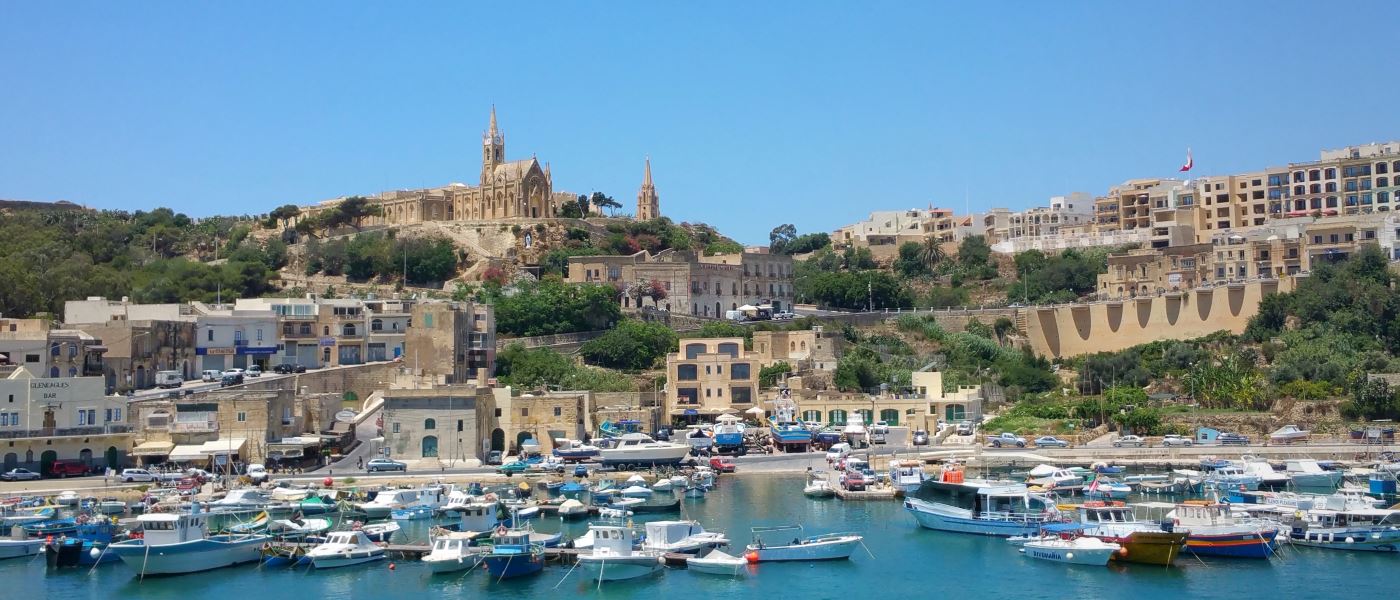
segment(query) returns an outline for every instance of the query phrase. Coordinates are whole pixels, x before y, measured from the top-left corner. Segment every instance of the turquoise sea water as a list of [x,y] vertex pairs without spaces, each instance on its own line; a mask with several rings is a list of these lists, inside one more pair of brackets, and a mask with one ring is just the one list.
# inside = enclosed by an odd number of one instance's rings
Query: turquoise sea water
[[[1274,561],[1181,558],[1173,568],[1130,564],[1105,567],[1070,566],[1027,559],[1002,540],[919,529],[897,502],[848,502],[806,499],[801,493],[802,476],[726,476],[705,500],[686,500],[684,517],[696,519],[708,529],[727,533],[734,542],[733,554],[741,553],[751,526],[802,522],[810,532],[853,531],[863,533],[869,552],[861,550],[848,562],[755,565],[747,578],[735,579],[668,569],[650,577],[598,586],[576,572],[565,579],[567,566],[549,565],[540,576],[497,582],[481,571],[434,576],[414,561],[396,561],[395,571],[383,563],[323,571],[300,569],[261,569],[250,565],[184,576],[137,580],[136,572],[121,564],[48,573],[41,558],[0,560],[2,598],[141,598],[145,599],[236,598],[256,599],[361,598],[384,600],[431,597],[591,597],[615,599],[652,598],[747,598],[819,600],[877,597],[908,598],[1132,598],[1136,599],[1394,597],[1400,586],[1400,556],[1286,547]],[[423,526],[401,530],[397,543],[425,537]],[[535,523],[539,531],[557,531],[563,524],[556,519],[541,519]],[[564,530],[572,535],[586,531],[586,523],[569,523]]]

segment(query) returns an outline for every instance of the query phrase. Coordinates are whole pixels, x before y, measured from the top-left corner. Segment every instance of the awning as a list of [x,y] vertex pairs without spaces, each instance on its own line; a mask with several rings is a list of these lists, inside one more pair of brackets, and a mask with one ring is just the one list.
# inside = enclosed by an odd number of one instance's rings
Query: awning
[[207,456],[201,452],[203,446],[199,444],[194,445],[176,445],[169,453],[169,459],[173,461],[178,461],[185,462],[206,460]]
[[130,454],[133,456],[165,456],[169,454],[175,446],[173,443],[160,441],[152,441],[143,443],[133,448]]
[[205,455],[228,454],[240,454],[246,443],[246,438],[229,438],[204,442],[200,447],[200,452]]

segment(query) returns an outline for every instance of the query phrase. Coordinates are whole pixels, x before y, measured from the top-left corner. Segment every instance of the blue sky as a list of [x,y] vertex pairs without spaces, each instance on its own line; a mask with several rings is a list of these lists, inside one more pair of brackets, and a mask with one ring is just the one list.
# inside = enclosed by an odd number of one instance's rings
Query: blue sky
[[1199,175],[1227,173],[1316,158],[1320,149],[1396,138],[1400,76],[1386,50],[1400,20],[1400,3],[1199,2],[1165,3],[801,2],[330,3],[276,2],[2,3],[0,13],[0,198],[72,201],[103,208],[139,209],[163,205],[194,215],[252,213],[344,195],[478,180],[480,134],[495,103],[511,157],[551,161],[557,190],[606,192],[633,209],[644,156],[651,155],[663,213],[678,221],[704,221],[747,243],[765,242],[770,228],[789,221],[802,232],[831,230],[877,209],[1027,207],[1072,190],[1098,194],[1127,178],[1173,175],[1191,146]]

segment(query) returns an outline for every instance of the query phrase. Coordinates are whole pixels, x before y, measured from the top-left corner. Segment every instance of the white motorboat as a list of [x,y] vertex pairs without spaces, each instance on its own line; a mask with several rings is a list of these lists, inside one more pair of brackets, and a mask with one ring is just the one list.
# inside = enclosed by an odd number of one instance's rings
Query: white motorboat
[[1301,429],[1295,425],[1286,425],[1270,434],[1270,441],[1275,444],[1286,444],[1307,441],[1310,435],[1310,431]]
[[835,496],[835,490],[823,474],[813,473],[809,478],[807,483],[803,490],[804,495],[813,498],[829,498]]
[[96,511],[105,515],[117,515],[125,513],[127,509],[126,503],[120,500],[113,498],[105,498],[97,503],[95,507]]
[[631,498],[649,498],[653,495],[653,491],[649,488],[638,485],[634,485],[623,489],[621,493],[624,497]]
[[943,472],[939,480],[929,480],[921,490],[927,499],[905,497],[904,506],[921,527],[937,530],[986,535],[1007,536],[1035,534],[1045,524],[1058,519],[1056,503],[1046,496],[1030,493],[1026,486],[1009,482],[964,479],[963,472],[954,467]]
[[279,519],[268,522],[265,533],[285,539],[302,539],[309,536],[322,534],[330,530],[333,525],[331,519],[321,518],[313,518],[309,519]]
[[572,499],[568,499],[559,505],[558,513],[563,520],[572,520],[587,517],[589,513],[588,507],[578,500]]
[[334,568],[366,563],[382,559],[386,556],[384,548],[371,541],[361,529],[350,531],[337,531],[329,534],[325,542],[308,551],[307,556],[315,568]]
[[398,532],[402,527],[396,522],[392,521],[385,521],[387,522],[365,525],[356,528],[362,532],[372,541],[377,542],[388,543],[391,539],[394,533]]
[[[1051,489],[1080,486],[1084,483],[1084,477],[1072,470],[1056,468],[1045,465],[1040,465],[1029,473],[1028,485],[1035,485],[1048,490]],[[1044,472],[1045,467],[1050,467],[1048,472]]]
[[1104,566],[1121,548],[1120,544],[1105,542],[1095,537],[1077,537],[1072,539],[1042,539],[1024,542],[1022,551],[1027,557],[1070,564]]
[[1339,471],[1329,471],[1322,469],[1316,460],[1306,459],[1291,459],[1286,461],[1285,471],[1295,486],[1314,488],[1334,488],[1342,481],[1343,473]]
[[[802,529],[801,525],[772,527],[757,527],[752,529],[754,542],[746,547],[750,560],[757,562],[792,561],[812,561],[849,559],[856,547],[862,543],[862,536],[852,533],[834,533],[805,537],[801,537]],[[791,542],[781,541],[776,543],[764,541],[763,536],[785,538],[789,532],[796,532],[796,536]]]
[[695,572],[711,574],[731,576],[735,577],[748,574],[748,561],[743,558],[733,556],[716,549],[712,551],[703,557],[689,557],[686,562],[688,569]]
[[14,527],[11,531],[11,537],[0,539],[0,559],[24,557],[37,555],[44,546],[46,540],[42,537],[28,538],[21,527]]
[[668,442],[659,442],[643,433],[628,433],[621,436],[613,447],[600,450],[600,460],[603,465],[617,467],[678,465],[690,453],[690,446],[686,444],[679,444]]
[[375,520],[388,518],[394,510],[418,504],[420,494],[420,490],[382,490],[371,501],[356,504],[357,508],[366,514],[369,519]]
[[891,483],[897,490],[907,494],[913,493],[919,489],[927,478],[922,464],[916,461],[895,461],[891,463],[890,478]]
[[633,550],[633,531],[624,525],[614,524],[592,524],[589,529],[594,541],[590,551],[578,555],[578,565],[590,574],[591,578],[600,581],[611,581],[631,579],[652,574],[661,568],[660,556],[654,552]]
[[653,521],[645,524],[645,537],[641,549],[662,553],[696,553],[705,549],[728,545],[730,540],[721,533],[707,531],[696,521]]
[[208,535],[208,513],[197,512],[192,514],[154,513],[141,515],[137,518],[144,537],[113,543],[107,547],[106,552],[113,553],[131,568],[145,575],[174,575],[210,570],[260,560],[262,545],[270,540],[270,536],[251,534],[246,535],[232,534]]
[[608,507],[612,509],[621,510],[629,510],[634,508],[639,505],[644,504],[646,500],[639,498],[618,498],[609,502]]
[[223,498],[209,502],[208,506],[213,510],[221,511],[266,508],[275,503],[269,496],[260,490],[252,488],[241,488],[228,491]]
[[1287,473],[1275,471],[1268,462],[1252,455],[1245,455],[1236,463],[1246,474],[1259,477],[1261,487],[1282,487],[1287,485],[1290,479]]
[[55,503],[65,506],[76,506],[80,500],[80,496],[74,491],[63,491],[55,497]]
[[651,490],[658,492],[670,491],[674,488],[674,484],[670,478],[661,478],[656,483],[651,486]]
[[645,487],[647,485],[647,481],[642,475],[638,474],[633,474],[624,482],[629,486],[641,486]]
[[433,573],[444,573],[458,571],[470,568],[477,563],[478,554],[471,551],[471,543],[474,538],[471,532],[450,532],[434,537],[431,551],[423,558],[423,562],[428,564]]

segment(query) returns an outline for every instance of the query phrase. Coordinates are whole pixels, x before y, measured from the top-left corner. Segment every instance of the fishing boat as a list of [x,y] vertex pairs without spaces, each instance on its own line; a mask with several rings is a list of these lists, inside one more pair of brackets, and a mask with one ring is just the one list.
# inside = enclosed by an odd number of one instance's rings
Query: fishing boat
[[267,508],[275,504],[273,500],[261,490],[250,488],[241,488],[228,491],[224,497],[207,503],[210,510],[215,511],[228,511]]
[[588,487],[582,483],[576,482],[569,482],[562,485],[559,491],[560,495],[566,498],[576,500],[580,500],[584,493],[588,492]]
[[44,549],[47,565],[51,568],[86,566],[118,562],[119,558],[114,554],[109,554],[104,551],[113,542],[122,539],[121,530],[112,520],[105,518],[97,518],[84,521],[80,515],[80,522],[75,532],[70,535],[45,539]]
[[210,570],[259,560],[262,545],[271,539],[269,536],[253,534],[208,534],[208,513],[175,514],[167,513],[141,514],[137,519],[143,537],[111,543],[105,552],[113,553],[129,567],[145,575],[176,575]]
[[[830,533],[816,536],[802,537],[803,529],[800,525],[771,527],[756,527],[752,529],[753,542],[746,547],[746,559],[753,562],[800,561],[813,561],[849,559],[856,547],[862,543],[862,536],[852,533]],[[791,541],[765,542],[764,537],[781,539],[787,537],[788,532],[797,532]]]
[[1285,472],[1295,486],[1311,488],[1334,488],[1339,485],[1344,474],[1339,471],[1328,471],[1321,468],[1317,461],[1309,459],[1290,459],[1285,462]]
[[1101,462],[1097,462],[1092,465],[1092,471],[1099,474],[1116,475],[1121,474],[1125,471],[1125,467],[1121,466],[1111,465]]
[[0,529],[9,529],[15,526],[21,526],[51,520],[57,517],[57,509],[51,506],[40,506],[14,509],[7,512],[0,520]]
[[564,462],[578,462],[600,456],[600,447],[579,441],[561,438],[553,440],[555,445],[552,454]]
[[610,508],[617,510],[632,510],[636,507],[645,503],[646,501],[640,498],[617,498],[610,501],[607,505]]
[[36,523],[31,523],[20,526],[27,535],[39,537],[68,535],[77,531],[78,524],[75,518],[61,518],[59,519],[52,519]]
[[1041,464],[1029,471],[1026,484],[1048,490],[1053,489],[1076,488],[1084,483],[1084,477],[1070,469],[1063,469],[1049,465]]
[[707,531],[696,521],[653,521],[645,524],[645,535],[643,540],[642,549],[659,553],[674,553],[693,554],[705,550],[728,545],[730,540],[721,533]]
[[829,498],[835,496],[835,491],[826,477],[824,472],[818,471],[813,471],[808,474],[808,479],[807,483],[803,489],[803,494],[811,498]]
[[1159,523],[1139,520],[1133,510],[1121,502],[1090,501],[1074,507],[1078,522],[1073,525],[1048,525],[1045,530],[1054,534],[1059,531],[1056,527],[1075,527],[1080,535],[1097,538],[1103,541],[1118,544],[1122,549],[1115,558],[1119,561],[1166,566],[1171,565],[1186,547],[1188,534],[1183,531],[1164,531]]
[[290,508],[295,511],[307,516],[325,514],[338,511],[340,508],[338,503],[332,498],[324,496],[313,495],[304,499],[291,503]]
[[1279,526],[1270,522],[1236,518],[1228,505],[1205,500],[1189,500],[1177,504],[1175,509],[1167,516],[1172,519],[1173,531],[1184,531],[1188,533],[1187,550],[1195,555],[1252,558],[1269,558],[1275,554]]
[[418,505],[392,510],[389,517],[393,520],[423,520],[432,518],[434,511],[433,507],[422,505]]
[[388,543],[391,539],[394,533],[398,532],[401,528],[399,524],[392,521],[359,526],[357,529],[363,533],[373,542]]
[[1130,485],[1138,485],[1146,483],[1166,483],[1172,481],[1172,476],[1161,474],[1130,474],[1121,476],[1122,481]]
[[1356,551],[1391,552],[1400,552],[1400,511],[1374,508],[1353,508],[1344,510],[1314,509],[1297,512],[1290,524],[1289,541],[1294,544],[1320,548]]
[[30,538],[17,528],[11,531],[11,538],[0,538],[0,559],[25,557],[37,555],[43,548],[46,541],[42,538]]
[[962,470],[950,465],[940,475],[939,480],[930,480],[920,489],[919,498],[905,498],[904,507],[922,527],[936,530],[984,535],[1009,536],[1034,534],[1045,524],[1059,518],[1054,503],[1044,496],[1032,494],[1024,484],[964,479]]
[[717,418],[713,433],[714,445],[721,451],[729,451],[743,447],[745,428],[740,417],[726,414]]
[[1095,478],[1084,490],[1085,498],[1099,499],[1126,500],[1133,490],[1131,486],[1113,479],[1101,476]]
[[372,500],[356,505],[359,510],[365,513],[368,518],[373,520],[389,518],[394,510],[415,506],[426,506],[430,508],[440,507],[449,494],[440,487],[430,487],[429,488],[402,490],[387,490],[381,491]]
[[621,490],[622,496],[628,498],[650,498],[653,494],[653,490],[642,485],[633,485]]
[[1238,489],[1257,490],[1262,482],[1262,478],[1247,473],[1238,465],[1232,463],[1215,469],[1206,475],[1203,483],[1207,488],[1217,490],[1233,490]]
[[1310,431],[1301,429],[1295,425],[1287,425],[1269,434],[1270,442],[1274,444],[1287,444],[1301,442],[1306,442],[1310,435]]
[[472,535],[455,531],[433,537],[432,550],[422,559],[434,574],[453,572],[470,568],[476,565],[479,557],[471,548]]
[[770,436],[775,444],[787,450],[791,447],[804,448],[812,443],[814,436],[813,431],[796,418],[796,405],[786,394],[773,402],[773,414],[769,419],[769,428]]
[[508,529],[501,525],[491,537],[490,550],[482,559],[490,575],[497,579],[512,578],[540,573],[544,565],[544,546],[530,541],[531,530],[525,529]]
[[892,461],[889,476],[891,482],[895,489],[906,494],[912,493],[918,490],[927,478],[922,464],[916,461]]
[[686,498],[699,499],[703,499],[707,491],[706,487],[696,482],[692,481],[687,483],[683,494]]
[[1259,487],[1276,488],[1286,486],[1291,479],[1287,473],[1275,471],[1272,465],[1263,459],[1250,455],[1245,455],[1236,463],[1246,474],[1257,476],[1260,480]]
[[361,530],[337,531],[329,533],[325,542],[314,547],[306,555],[316,569],[346,567],[380,560],[385,557],[385,549],[374,542]]
[[622,524],[610,523],[597,523],[589,525],[593,540],[592,548],[578,555],[578,565],[588,573],[591,579],[599,581],[613,581],[631,579],[651,574],[661,569],[659,554],[643,550],[639,551],[634,548],[634,538],[632,529]]
[[575,520],[584,518],[589,515],[589,508],[581,502],[575,499],[568,499],[559,505],[558,513],[562,520]]
[[603,465],[624,468],[636,466],[677,466],[690,452],[690,445],[657,441],[643,433],[628,433],[621,436],[614,447],[600,450],[600,460]]
[[1022,552],[1027,557],[1069,564],[1097,566],[1104,566],[1120,551],[1121,546],[1115,543],[1106,542],[1094,537],[1070,537],[1069,539],[1057,538],[1028,541],[1023,546]]
[[736,557],[715,549],[702,557],[694,556],[686,559],[686,565],[688,569],[694,572],[737,577],[748,574],[747,560],[741,557]]
[[264,532],[283,540],[298,540],[313,536],[325,534],[333,525],[331,519],[319,518],[306,519],[302,518],[294,518],[290,519],[279,519],[269,522]]
[[250,519],[228,527],[228,532],[240,534],[257,533],[264,531],[271,519],[270,514],[266,511],[261,511]]
[[117,515],[125,513],[127,509],[126,503],[115,498],[104,498],[95,505],[96,512],[105,515]]
[[[638,504],[631,505],[628,509],[635,513],[658,513],[679,511],[681,500],[668,494],[667,498],[646,500]],[[625,498],[622,500],[631,500]]]

